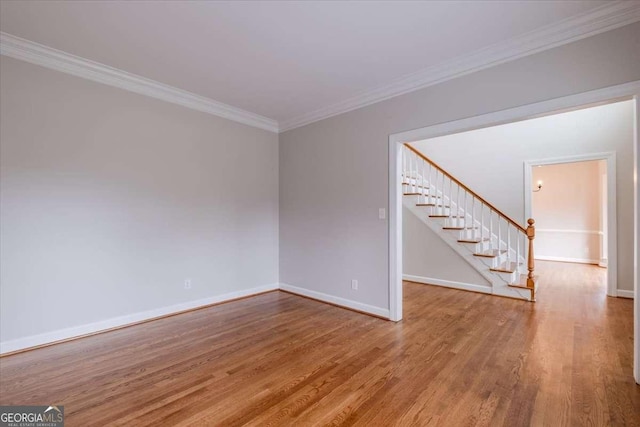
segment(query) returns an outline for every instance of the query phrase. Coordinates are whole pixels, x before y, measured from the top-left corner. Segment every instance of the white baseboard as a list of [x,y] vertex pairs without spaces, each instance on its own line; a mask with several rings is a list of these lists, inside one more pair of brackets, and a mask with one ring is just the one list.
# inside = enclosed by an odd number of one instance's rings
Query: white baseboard
[[276,283],[220,295],[160,308],[104,320],[83,325],[3,342],[0,342],[0,354],[12,352],[81,336],[115,328],[129,325],[156,318],[214,304],[275,290],[279,289],[279,285]]
[[617,297],[628,298],[633,299],[634,297],[634,291],[630,290],[625,290],[617,289]]
[[490,294],[492,293],[492,287],[487,285],[481,285],[452,281],[445,280],[405,274],[403,276],[403,280],[445,287],[463,290],[483,293]]
[[390,318],[390,312],[388,308],[382,308],[331,295],[311,290],[298,287],[284,283],[280,283],[280,289],[284,291],[340,306],[381,317],[388,319]]
[[537,255],[536,253],[535,258],[536,260],[547,261],[551,261],[564,262],[573,263],[592,264],[599,265],[601,260],[597,259],[585,259],[581,258],[559,257],[553,256]]

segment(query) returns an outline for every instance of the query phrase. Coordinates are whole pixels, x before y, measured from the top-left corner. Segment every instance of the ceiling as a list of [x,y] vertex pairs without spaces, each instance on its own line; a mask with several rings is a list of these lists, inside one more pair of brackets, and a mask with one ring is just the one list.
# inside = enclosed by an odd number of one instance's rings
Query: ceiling
[[293,123],[299,118],[389,84],[404,76],[443,64],[490,46],[512,39],[602,6],[606,1],[374,1],[369,2],[279,1],[171,1],[159,2],[137,1],[4,1],[0,2],[0,27],[1,31],[129,72],[276,120]]

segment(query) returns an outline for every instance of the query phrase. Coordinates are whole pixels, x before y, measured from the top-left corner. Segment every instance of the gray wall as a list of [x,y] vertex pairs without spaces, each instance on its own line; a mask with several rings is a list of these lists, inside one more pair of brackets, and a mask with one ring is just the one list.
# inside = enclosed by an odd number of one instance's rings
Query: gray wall
[[407,275],[418,276],[425,279],[437,279],[474,285],[491,286],[489,282],[454,250],[409,209],[403,206],[403,263],[402,274]]
[[[388,206],[388,136],[394,133],[492,112],[632,81],[640,80],[640,24],[636,23],[625,27],[478,72],[283,133],[280,138],[280,281],[289,284],[385,308],[389,306],[388,293],[388,235],[387,222],[378,219],[377,209]],[[360,279],[359,291],[352,291],[349,284],[352,278]]]
[[[1,240],[0,333],[2,342],[33,335],[278,282],[278,135],[167,103],[57,72],[2,56],[0,60],[1,186]],[[184,290],[184,279],[192,279],[192,290]]]

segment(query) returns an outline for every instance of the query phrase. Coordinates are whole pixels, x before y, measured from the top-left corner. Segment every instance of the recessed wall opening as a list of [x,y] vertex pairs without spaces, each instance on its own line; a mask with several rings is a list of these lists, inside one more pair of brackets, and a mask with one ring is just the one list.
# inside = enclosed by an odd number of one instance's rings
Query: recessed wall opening
[[[633,292],[633,264],[625,259],[618,263],[616,248],[609,253],[608,243],[610,235],[622,250],[632,251],[632,240],[617,231],[616,205],[607,203],[608,193],[614,198],[619,184],[626,201],[632,199],[632,162],[623,160],[620,176],[616,178],[616,154],[631,156],[633,149],[633,102],[628,100],[547,115],[527,120],[416,141],[405,147],[403,163],[403,279],[412,281],[515,298],[535,300],[535,289],[527,293],[521,286],[535,276],[535,261],[571,262],[607,266],[611,259],[610,280],[600,272],[591,272],[590,277],[602,279],[602,291],[612,296]],[[629,228],[633,226],[630,216],[622,216],[623,225]],[[531,226],[532,239],[527,239],[529,218],[535,221]],[[631,204],[627,202],[625,208],[630,212]]]
[[[637,311],[637,230],[634,218],[639,214],[636,197],[638,104],[636,88],[615,87],[395,134],[390,137],[390,309],[392,321],[402,319],[403,280],[469,291],[527,299],[517,288],[533,287],[530,300],[559,301],[559,294],[554,296],[549,285],[529,286],[531,277],[561,277],[578,282],[587,278],[589,291],[604,304],[605,296],[635,298]],[[638,346],[638,315],[634,311],[635,351]],[[635,380],[640,379],[636,354]],[[601,277],[597,288],[593,286],[595,276]],[[566,274],[557,270],[567,268]]]

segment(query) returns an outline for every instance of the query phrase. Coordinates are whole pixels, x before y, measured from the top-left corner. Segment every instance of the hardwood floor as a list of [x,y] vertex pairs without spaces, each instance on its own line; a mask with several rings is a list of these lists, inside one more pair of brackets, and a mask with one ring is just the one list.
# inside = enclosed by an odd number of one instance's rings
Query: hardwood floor
[[413,283],[405,283],[405,320],[396,324],[282,292],[275,292],[0,359],[0,404],[65,404],[66,426],[119,425],[214,425],[226,426],[307,425],[417,426],[438,425],[535,426],[640,425],[640,387],[632,380],[632,300],[605,297],[604,270],[592,266],[539,262],[541,285],[537,304]]

